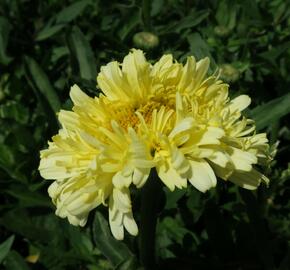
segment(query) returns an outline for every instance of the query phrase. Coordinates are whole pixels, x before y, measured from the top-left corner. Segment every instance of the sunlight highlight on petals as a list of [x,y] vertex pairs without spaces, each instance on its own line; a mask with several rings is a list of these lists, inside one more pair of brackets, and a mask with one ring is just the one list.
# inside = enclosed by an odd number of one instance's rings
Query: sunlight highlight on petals
[[134,49],[120,63],[116,61],[111,62],[101,68],[97,78],[98,86],[102,92],[98,97],[91,98],[76,85],[71,88],[70,95],[73,105],[72,111],[61,110],[58,115],[61,128],[48,144],[48,148],[42,151],[39,170],[42,177],[53,181],[48,191],[56,208],[56,214],[63,218],[67,218],[72,225],[85,226],[90,212],[101,204],[109,208],[109,220],[111,231],[115,238],[120,240],[124,238],[125,230],[132,235],[138,235],[138,227],[134,219],[132,208],[132,188],[142,189],[153,169],[157,171],[159,178],[169,190],[188,188],[188,183],[202,193],[216,186],[218,178],[226,181],[230,181],[246,189],[256,189],[262,182],[268,184],[268,178],[258,171],[258,165],[265,164],[270,160],[268,141],[265,134],[256,134],[254,121],[241,114],[249,106],[251,99],[244,94],[231,100],[228,93],[229,86],[221,81],[215,74],[208,75],[210,61],[208,57],[198,61],[192,56],[188,57],[185,64],[179,63],[169,54],[163,56],[154,65],[147,61],[142,51]]

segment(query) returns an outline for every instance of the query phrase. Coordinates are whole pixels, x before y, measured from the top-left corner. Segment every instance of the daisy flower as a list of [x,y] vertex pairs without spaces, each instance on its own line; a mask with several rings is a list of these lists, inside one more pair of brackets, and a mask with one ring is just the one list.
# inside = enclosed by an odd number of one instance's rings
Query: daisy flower
[[266,133],[256,134],[254,122],[242,115],[242,111],[250,105],[250,98],[244,94],[231,100],[228,95],[228,86],[214,75],[208,76],[209,61],[208,57],[196,62],[195,57],[189,57],[184,65],[173,60],[172,55],[165,55],[153,65],[147,61],[142,51],[133,49],[120,63],[113,61],[102,67],[97,77],[98,86],[102,93],[97,97],[92,98],[87,95],[76,85],[71,88],[70,95],[74,105],[72,111],[60,111],[58,117],[62,127],[49,144],[48,149],[41,151],[40,172],[43,178],[54,180],[49,189],[49,194],[56,206],[56,215],[68,219],[71,224],[84,226],[90,211],[101,204],[108,206],[111,231],[116,239],[124,239],[124,228],[132,235],[137,235],[138,228],[133,216],[130,187],[142,188],[149,176],[152,169],[156,170],[160,180],[172,191],[176,188],[186,188],[189,183],[203,193],[216,185],[217,177],[226,181],[230,181],[246,189],[256,189],[261,182],[269,183],[267,177],[258,171],[257,165],[265,163],[269,159]]

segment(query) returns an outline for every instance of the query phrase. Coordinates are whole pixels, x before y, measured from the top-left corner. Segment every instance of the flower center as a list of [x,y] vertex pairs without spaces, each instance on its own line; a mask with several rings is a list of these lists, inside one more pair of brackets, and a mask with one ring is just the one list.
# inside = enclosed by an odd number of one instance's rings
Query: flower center
[[142,115],[144,119],[146,124],[150,124],[152,120],[152,114],[154,110],[160,111],[159,110],[162,106],[166,107],[166,109],[170,110],[172,106],[163,102],[164,100],[159,99],[155,99],[154,101],[153,97],[151,100],[147,101],[145,105],[141,105],[137,108],[135,108],[130,104],[118,104],[118,106],[112,106],[112,119],[114,119],[120,126],[126,130],[130,127],[131,127],[137,131],[140,121],[136,113],[137,112],[138,112]]

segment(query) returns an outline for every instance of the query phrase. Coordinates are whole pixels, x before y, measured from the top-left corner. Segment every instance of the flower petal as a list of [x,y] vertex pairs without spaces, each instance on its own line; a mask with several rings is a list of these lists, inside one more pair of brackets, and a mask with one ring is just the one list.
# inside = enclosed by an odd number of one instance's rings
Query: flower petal
[[196,160],[191,160],[189,161],[191,168],[192,172],[192,176],[189,178],[189,182],[196,188],[200,191],[204,192],[211,188],[216,186],[216,177],[212,169],[206,161],[201,159],[201,160],[194,161]]
[[242,171],[235,171],[229,178],[230,181],[242,187],[243,188],[251,190],[255,190],[260,184],[262,182],[263,182],[267,184],[269,183],[269,179],[265,176],[256,170],[254,169],[252,169],[252,170],[248,172]]

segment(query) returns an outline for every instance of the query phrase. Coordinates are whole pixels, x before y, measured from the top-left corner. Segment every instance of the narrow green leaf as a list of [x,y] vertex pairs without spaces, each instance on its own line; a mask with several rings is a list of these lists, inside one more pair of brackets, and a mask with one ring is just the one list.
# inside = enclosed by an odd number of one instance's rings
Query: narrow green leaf
[[205,41],[203,39],[199,33],[193,33],[188,36],[187,39],[190,46],[190,50],[191,54],[195,56],[198,59],[205,58],[203,57],[210,56],[210,52],[209,47]]
[[0,144],[0,167],[2,163],[3,167],[5,167],[5,166],[9,167],[13,165],[14,165],[15,161],[14,156],[12,151],[8,146],[4,144]]
[[189,29],[194,27],[200,24],[203,20],[207,18],[209,14],[209,11],[207,10],[196,11],[195,9],[193,10],[192,10],[188,16],[186,16],[177,22],[169,24],[163,29],[161,30],[159,34],[163,34],[175,32],[173,33],[179,33],[183,30]]
[[250,113],[251,117],[256,121],[257,130],[260,130],[264,128],[269,126],[282,117],[290,113],[290,94],[287,94],[283,96],[275,99],[274,99],[267,103],[256,107]]
[[173,30],[178,33],[182,30],[194,27],[201,23],[204,19],[208,17],[209,13],[209,11],[207,10],[196,11],[194,10],[190,15],[183,18],[178,23],[174,28]]
[[87,235],[85,231],[81,231],[78,227],[72,226],[68,226],[67,230],[68,236],[69,242],[70,240],[71,245],[79,256],[80,257],[88,261],[93,263],[94,261],[94,257],[92,239]]
[[109,228],[108,223],[102,215],[101,213],[97,212],[95,214],[95,218],[93,224],[93,235],[95,243],[97,247],[112,264],[113,266],[117,266],[125,260],[133,256],[132,255],[132,254],[125,244],[115,239],[112,235]]
[[12,59],[12,58],[7,55],[6,51],[8,43],[8,39],[11,28],[11,27],[7,19],[6,18],[1,16],[0,19],[0,63],[4,65],[6,65],[10,63]]
[[[234,2],[230,4],[229,1],[219,1],[219,4],[215,17],[219,25],[221,25],[228,28],[229,29],[233,29],[235,26],[236,22],[236,18],[239,6],[233,1]],[[227,12],[224,11],[226,10]]]
[[30,270],[29,266],[27,264],[21,255],[17,252],[13,250],[12,252],[11,250],[6,258],[5,263],[6,270]]
[[[55,134],[58,131],[59,127],[56,114],[45,95],[42,94],[42,91],[38,90],[37,86],[35,85],[34,80],[30,77],[32,77],[28,69],[27,71],[26,69],[25,73],[28,85],[29,85],[35,94],[37,98],[39,103],[41,104],[41,109],[46,118],[49,123],[49,128],[50,134],[51,136]],[[42,134],[40,134],[41,130],[38,126],[37,128],[38,130],[36,134],[38,136],[34,138],[40,141],[41,139]]]
[[1,216],[0,223],[0,225],[5,227],[8,230],[17,234],[19,234],[26,238],[37,241],[41,242],[48,243],[55,237],[55,232],[52,231],[47,229],[42,226],[35,224],[35,220],[34,222],[29,216],[27,212],[22,209],[16,209],[18,210],[13,210],[5,213],[5,214]]
[[199,33],[194,33],[187,36],[187,40],[189,44],[190,50],[190,55],[196,56],[194,57],[198,60],[199,60],[203,58],[208,57],[210,58],[210,62],[209,73],[213,73],[216,69],[217,67],[215,61],[211,55],[210,51],[210,47],[206,42],[201,36]]
[[19,204],[23,207],[36,207],[40,206],[47,207],[52,207],[52,205],[50,201],[48,196],[45,196],[39,193],[33,192],[28,189],[24,186],[19,184],[15,185],[9,186],[9,189],[5,190],[5,193],[9,194],[9,195],[14,197],[19,200]]
[[87,80],[94,80],[95,82],[97,72],[96,69],[96,63],[94,55],[92,50],[88,41],[84,35],[78,27],[74,27],[68,37],[68,44],[72,58],[78,63],[78,66],[80,77]]
[[118,36],[119,36],[121,40],[123,40],[128,36],[130,32],[132,32],[134,28],[138,27],[137,26],[140,22],[140,13],[139,9],[135,9],[137,10],[132,10],[131,14],[130,16],[126,22],[118,31]]
[[134,270],[138,268],[138,264],[136,258],[134,257],[130,257],[130,258],[125,260],[115,267],[114,270]]
[[35,60],[29,57],[25,57],[25,61],[26,63],[32,79],[37,89],[47,100],[53,111],[57,112],[59,111],[61,106],[59,98],[55,90],[51,84],[48,77],[39,65]]
[[53,36],[59,32],[70,22],[79,16],[83,11],[91,2],[90,0],[82,0],[77,2],[76,2],[65,8],[61,11],[54,17],[51,18],[51,19],[38,33],[35,40],[37,41],[41,41],[49,38]]
[[44,28],[40,31],[38,33],[35,39],[37,41],[41,41],[46,39],[54,35],[62,30],[65,26],[66,25],[62,23],[60,24],[53,25],[51,26],[49,25]]
[[57,14],[56,19],[56,23],[68,23],[70,22],[79,16],[83,11],[91,2],[91,0],[80,0],[70,5]]
[[1,263],[5,258],[9,252],[14,241],[15,236],[13,235],[11,236],[2,243],[0,245],[0,265]]

